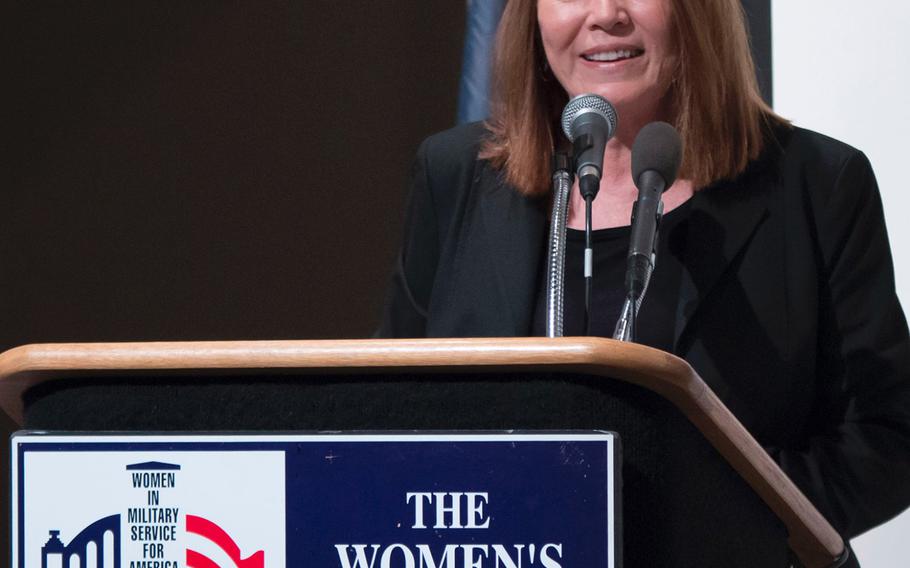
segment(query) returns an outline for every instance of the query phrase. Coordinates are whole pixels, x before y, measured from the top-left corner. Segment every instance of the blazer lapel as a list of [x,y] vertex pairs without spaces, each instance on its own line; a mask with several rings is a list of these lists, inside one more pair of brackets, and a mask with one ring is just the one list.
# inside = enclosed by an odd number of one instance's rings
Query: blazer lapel
[[679,258],[683,265],[674,334],[674,352],[679,353],[686,350],[685,336],[704,302],[724,275],[735,267],[736,262],[746,249],[749,242],[768,214],[766,195],[759,182],[764,177],[745,174],[733,182],[721,183],[700,191],[693,197],[692,209],[686,223],[679,226],[670,243],[671,253]]
[[[524,197],[502,180],[499,174],[490,167],[482,167],[479,175],[487,179],[480,179],[480,187],[489,188],[480,195],[481,216],[487,243],[487,249],[491,255],[495,273],[490,276],[495,279],[499,295],[498,305],[508,305],[507,314],[490,314],[498,319],[504,315],[509,318],[507,329],[511,335],[522,336],[529,335],[538,285],[538,278],[543,248],[546,220],[543,200]],[[503,328],[503,321],[493,322],[495,329]]]

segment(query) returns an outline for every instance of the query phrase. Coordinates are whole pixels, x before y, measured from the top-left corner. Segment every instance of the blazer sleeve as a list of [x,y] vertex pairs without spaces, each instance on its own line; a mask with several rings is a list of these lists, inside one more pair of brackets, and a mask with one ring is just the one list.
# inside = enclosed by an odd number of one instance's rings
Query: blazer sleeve
[[802,488],[825,516],[845,537],[851,538],[900,513],[910,502],[910,340],[905,319],[895,292],[892,262],[878,188],[868,159],[856,150],[844,163],[830,191],[814,192],[810,197],[816,231],[818,264],[821,270],[820,288],[817,390],[819,396],[813,412],[817,426],[806,447],[780,450],[778,458],[784,471]]
[[405,218],[403,241],[394,265],[391,284],[388,291],[380,325],[374,336],[380,338],[413,338],[424,337],[426,333],[427,312],[439,255],[438,224],[428,174],[428,139],[421,144],[411,170],[409,195]]

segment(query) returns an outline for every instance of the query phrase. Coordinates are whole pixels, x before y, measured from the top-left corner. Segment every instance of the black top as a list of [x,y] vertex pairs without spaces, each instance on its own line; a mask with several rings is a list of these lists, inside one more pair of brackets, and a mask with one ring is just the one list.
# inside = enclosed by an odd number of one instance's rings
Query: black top
[[[687,216],[690,200],[663,215],[660,224],[656,265],[639,312],[636,342],[667,351],[672,351],[674,327],[682,266],[678,259],[670,253],[668,242],[675,230]],[[611,338],[624,301],[624,282],[631,227],[623,226],[592,231],[592,242],[594,251],[591,327],[591,335]],[[583,272],[585,237],[584,230],[567,229],[563,331],[566,337],[586,335],[584,327],[584,309],[585,281]],[[546,336],[546,293],[547,263],[542,263],[541,283],[537,298],[533,327],[533,335]]]

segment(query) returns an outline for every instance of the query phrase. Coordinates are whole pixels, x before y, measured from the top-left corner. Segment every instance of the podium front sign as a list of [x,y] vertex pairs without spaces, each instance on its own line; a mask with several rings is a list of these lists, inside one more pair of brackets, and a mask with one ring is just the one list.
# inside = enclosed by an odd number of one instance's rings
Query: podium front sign
[[11,565],[16,568],[564,568],[573,567],[612,568],[621,566],[619,440],[612,433],[575,433],[234,435],[111,435],[19,433],[12,438]]

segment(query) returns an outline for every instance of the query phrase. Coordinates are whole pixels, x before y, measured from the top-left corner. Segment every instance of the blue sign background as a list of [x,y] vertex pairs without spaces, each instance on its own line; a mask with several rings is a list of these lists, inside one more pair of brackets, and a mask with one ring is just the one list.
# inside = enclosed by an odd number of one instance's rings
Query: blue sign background
[[[605,440],[582,439],[567,433],[562,440],[528,441],[527,436],[498,434],[479,439],[440,440],[430,434],[425,441],[407,441],[394,435],[384,436],[384,441],[374,441],[375,436],[326,436],[299,442],[271,441],[264,435],[261,442],[206,442],[196,435],[191,441],[147,442],[89,442],[84,435],[75,443],[30,443],[20,437],[18,487],[24,487],[23,454],[30,451],[169,451],[178,464],[180,451],[284,451],[286,467],[286,534],[287,566],[341,566],[335,544],[380,545],[380,552],[391,544],[404,543],[417,556],[416,544],[428,544],[437,562],[448,544],[498,544],[517,555],[514,545],[524,545],[522,567],[540,567],[539,549],[547,543],[561,544],[562,557],[551,554],[562,567],[607,567],[610,531],[608,479],[613,472],[617,502],[620,496],[618,439],[613,447]],[[483,511],[489,518],[489,529],[434,529],[435,507],[429,503],[424,504],[424,529],[414,529],[415,502],[406,503],[407,492],[473,492],[489,494]],[[21,524],[25,506],[21,492],[16,498]],[[530,563],[527,548],[534,543],[536,550],[535,562]],[[395,554],[393,566],[404,566],[400,552]],[[492,551],[484,566],[494,566]],[[460,555],[458,566],[465,565]]]

